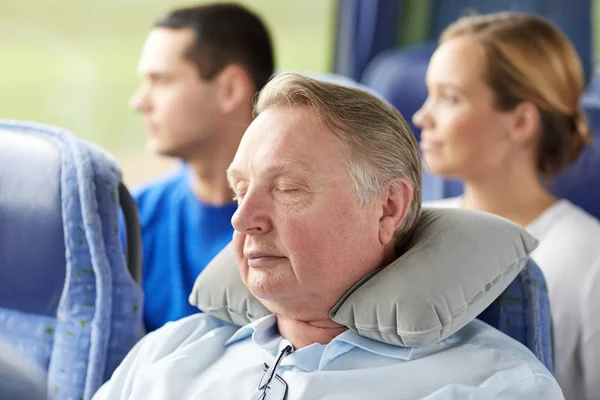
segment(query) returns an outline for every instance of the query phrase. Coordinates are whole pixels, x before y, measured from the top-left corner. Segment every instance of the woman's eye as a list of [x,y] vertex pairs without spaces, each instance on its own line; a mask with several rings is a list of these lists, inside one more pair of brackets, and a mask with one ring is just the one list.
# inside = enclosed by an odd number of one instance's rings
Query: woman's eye
[[458,102],[458,98],[455,96],[446,94],[441,96],[444,102],[451,104],[455,104]]

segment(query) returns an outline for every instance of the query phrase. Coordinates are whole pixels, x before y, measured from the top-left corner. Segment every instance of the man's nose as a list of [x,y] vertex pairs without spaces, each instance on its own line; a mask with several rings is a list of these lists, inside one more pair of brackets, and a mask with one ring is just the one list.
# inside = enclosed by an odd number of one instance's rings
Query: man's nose
[[268,195],[259,193],[256,191],[249,190],[238,203],[238,207],[232,218],[232,224],[235,230],[241,233],[250,234],[260,234],[269,232],[272,228],[272,224],[269,209],[269,200]]
[[131,97],[129,101],[129,107],[134,110],[141,113],[146,113],[151,109],[151,105],[149,93],[147,89],[141,86]]

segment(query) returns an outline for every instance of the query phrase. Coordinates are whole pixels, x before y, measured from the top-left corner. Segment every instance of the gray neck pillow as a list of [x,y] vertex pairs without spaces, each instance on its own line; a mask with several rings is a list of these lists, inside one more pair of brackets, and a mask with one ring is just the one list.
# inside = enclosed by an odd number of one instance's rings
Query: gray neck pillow
[[[330,311],[331,319],[362,336],[393,345],[409,347],[426,346],[447,338],[473,320],[505,290],[527,263],[529,255],[539,243],[521,227],[503,218],[485,213],[460,209],[425,209],[411,237],[404,246],[402,254],[392,263],[366,276],[349,289]],[[249,291],[242,282],[230,244],[217,255],[198,277],[189,299],[190,303],[205,312],[236,325],[245,325],[270,313]]]

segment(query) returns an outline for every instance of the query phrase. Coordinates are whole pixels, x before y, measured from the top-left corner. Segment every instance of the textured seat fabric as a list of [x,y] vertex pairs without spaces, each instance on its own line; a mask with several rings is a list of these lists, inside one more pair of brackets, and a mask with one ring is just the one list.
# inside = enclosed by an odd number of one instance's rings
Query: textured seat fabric
[[0,342],[0,399],[5,400],[42,400],[46,399],[46,384],[43,371],[23,357],[22,353]]
[[477,317],[495,327],[528,347],[547,368],[553,373],[553,348],[551,312],[547,286],[542,270],[530,259],[527,265],[496,301]]
[[19,350],[46,373],[49,398],[59,399],[88,399],[111,374],[134,344],[139,340],[142,329],[142,291],[129,274],[119,237],[119,205],[118,190],[121,174],[116,164],[106,153],[61,129],[33,123],[0,121],[0,249],[0,339]]

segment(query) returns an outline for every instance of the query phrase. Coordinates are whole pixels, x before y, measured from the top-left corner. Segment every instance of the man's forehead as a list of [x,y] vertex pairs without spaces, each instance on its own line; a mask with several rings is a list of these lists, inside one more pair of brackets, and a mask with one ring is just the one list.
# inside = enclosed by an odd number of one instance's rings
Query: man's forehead
[[336,157],[331,151],[337,139],[314,115],[314,111],[304,106],[277,106],[260,114],[247,130],[230,167],[231,176],[247,175],[251,172],[263,176],[288,175],[314,175],[325,164],[323,158],[330,159]]
[[158,72],[164,69],[169,69],[174,64],[178,62],[186,62],[184,56],[193,42],[195,33],[191,28],[177,29],[155,28],[149,34],[144,44],[140,58],[138,68],[141,73],[148,72]]
[[300,152],[305,148],[325,141],[322,137],[328,133],[324,132],[327,128],[319,122],[313,110],[306,106],[294,106],[280,105],[271,107],[260,113],[256,119],[251,123],[243,137],[240,148],[246,152],[258,151],[262,149],[287,153],[287,150],[295,149]]
[[283,143],[284,148],[291,146],[303,146],[323,141],[321,137],[327,134],[327,127],[323,124],[315,111],[308,106],[302,105],[276,105],[268,108],[259,114],[257,118],[251,123],[242,139],[242,146],[258,147],[256,145],[271,145]]

